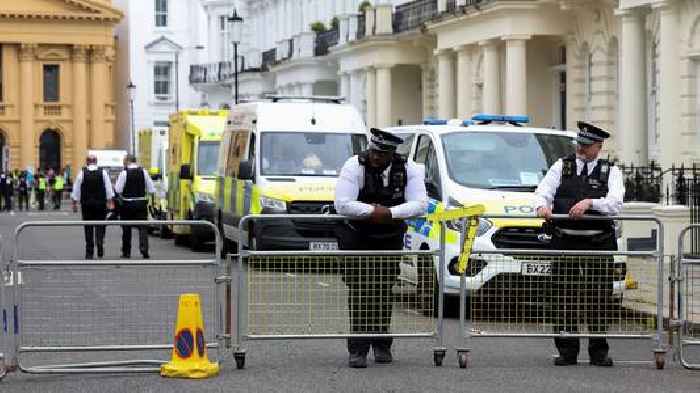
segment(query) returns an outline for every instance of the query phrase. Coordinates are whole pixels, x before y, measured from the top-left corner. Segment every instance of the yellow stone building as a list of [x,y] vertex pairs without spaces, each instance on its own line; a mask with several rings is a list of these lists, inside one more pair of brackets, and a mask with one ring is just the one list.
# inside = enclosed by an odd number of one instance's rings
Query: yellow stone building
[[71,167],[73,172],[84,165],[86,150],[93,148],[111,148],[115,142],[115,100],[113,87],[115,58],[114,26],[124,17],[122,13],[111,6],[111,0],[0,0],[0,161],[4,169],[49,167],[58,168]]

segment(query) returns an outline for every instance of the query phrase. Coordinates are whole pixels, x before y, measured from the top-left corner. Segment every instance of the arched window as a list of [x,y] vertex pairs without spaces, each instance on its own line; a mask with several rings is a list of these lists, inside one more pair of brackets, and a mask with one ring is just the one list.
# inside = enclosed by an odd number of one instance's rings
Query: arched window
[[43,171],[48,168],[52,168],[56,170],[61,170],[61,144],[60,135],[56,130],[47,129],[41,134],[39,143],[40,167]]

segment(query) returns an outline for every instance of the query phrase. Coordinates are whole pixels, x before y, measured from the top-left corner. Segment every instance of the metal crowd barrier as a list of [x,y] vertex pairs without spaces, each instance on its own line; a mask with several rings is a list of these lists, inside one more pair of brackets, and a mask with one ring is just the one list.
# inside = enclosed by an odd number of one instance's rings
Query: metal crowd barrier
[[[318,251],[274,251],[244,250],[239,242],[237,255],[229,256],[236,259],[237,280],[235,298],[236,331],[234,345],[234,358],[239,369],[245,366],[244,341],[257,340],[329,339],[394,337],[403,339],[433,338],[437,341],[433,351],[435,365],[441,365],[446,352],[443,341],[443,296],[438,297],[437,320],[434,316],[434,291],[444,292],[444,249],[425,251],[354,251],[340,250]],[[248,215],[239,222],[239,234],[253,222],[276,220],[295,220],[340,221],[349,219],[343,216],[326,214]],[[412,294],[401,293],[397,278],[397,268],[401,261],[417,268],[416,292]],[[445,229],[443,224],[441,232],[444,240]],[[437,258],[438,274],[434,273]],[[382,331],[387,324],[388,330]]]
[[8,331],[5,289],[6,283],[6,277],[9,281],[9,268],[2,262],[5,260],[4,255],[4,242],[1,235],[0,237],[0,379],[1,381],[7,372],[5,364],[5,356],[8,346]]
[[[16,227],[14,257],[10,262],[10,270],[14,277],[6,304],[13,309],[8,318],[8,324],[16,329],[10,336],[7,358],[11,366],[27,373],[41,374],[92,373],[136,373],[159,372],[164,360],[136,359],[125,358],[128,353],[141,352],[151,354],[155,351],[163,352],[172,350],[179,295],[186,292],[199,293],[201,297],[207,347],[215,349],[217,359],[223,360],[224,338],[220,282],[223,273],[220,255],[222,244],[218,228],[207,221],[59,221],[55,222],[26,222]],[[29,227],[77,227],[86,225],[105,226],[140,225],[197,225],[211,227],[215,234],[215,258],[196,260],[120,260],[99,259],[95,260],[32,260],[23,258],[20,249],[21,234]],[[110,353],[106,360],[95,361],[96,353]],[[58,356],[65,357],[64,363],[56,364]]]
[[700,355],[690,353],[689,348],[700,346],[700,304],[695,293],[700,293],[700,255],[689,255],[684,252],[686,234],[691,231],[700,231],[700,224],[688,225],[680,232],[678,240],[678,249],[676,259],[676,267],[677,277],[673,278],[680,284],[677,291],[678,314],[679,318],[677,345],[681,364],[688,369],[700,369]]
[[[465,341],[487,337],[532,338],[577,337],[599,337],[621,339],[649,339],[655,341],[654,360],[658,370],[664,367],[666,350],[663,343],[664,315],[663,296],[664,276],[663,224],[653,216],[626,216],[602,217],[598,216],[585,219],[625,222],[647,221],[656,223],[658,229],[657,246],[653,251],[592,251],[574,250],[531,249],[500,248],[492,250],[471,250],[467,268],[460,276],[460,328]],[[468,367],[470,347],[457,348],[459,367]],[[484,215],[485,219],[543,220],[532,216]],[[467,311],[471,318],[470,329],[466,327]],[[637,279],[631,289],[625,289],[633,278]],[[540,240],[546,240],[547,234],[540,233]],[[567,218],[567,215],[554,215],[553,218]],[[464,239],[465,225],[462,225],[462,239]]]

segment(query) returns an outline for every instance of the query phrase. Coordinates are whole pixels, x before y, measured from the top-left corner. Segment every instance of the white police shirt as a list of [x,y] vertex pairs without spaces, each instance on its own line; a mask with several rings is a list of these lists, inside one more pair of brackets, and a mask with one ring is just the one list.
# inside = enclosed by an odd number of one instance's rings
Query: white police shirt
[[[625,191],[621,171],[615,166],[611,166],[608,179],[608,193],[604,198],[592,199],[591,209],[595,210],[605,215],[618,215],[622,210]],[[563,164],[563,160],[560,159],[554,163],[538,186],[535,192],[534,208],[536,213],[538,208],[543,207],[551,208],[554,197],[558,188],[561,183],[561,177]],[[585,164],[584,160],[577,156],[576,161],[576,173],[580,176]],[[598,158],[588,163],[588,174],[590,175],[598,164]]]
[[[374,206],[358,201],[359,192],[364,185],[364,166],[360,165],[357,156],[353,156],[346,161],[340,172],[335,193],[335,207],[338,214],[353,217],[368,217],[373,213]],[[407,183],[405,189],[405,203],[389,208],[393,218],[399,219],[420,216],[425,214],[427,208],[428,200],[424,182],[424,170],[409,161],[406,165],[407,177]],[[384,186],[388,186],[391,164],[382,174]]]
[[[81,198],[81,187],[84,176],[82,169],[76,178],[73,186],[71,195],[71,199],[79,202]],[[101,170],[102,172],[106,198],[108,200],[114,198],[114,193],[111,182],[110,178],[104,170]],[[87,168],[89,171],[99,170],[96,165],[88,165]]]
[[[124,170],[120,172],[115,185],[115,191],[120,194],[123,193],[124,188],[126,183],[127,176],[127,172],[128,171]],[[151,178],[147,171],[143,169],[145,184],[145,193],[156,193],[155,187]],[[127,165],[127,169],[133,169],[138,168],[138,165],[132,163]]]

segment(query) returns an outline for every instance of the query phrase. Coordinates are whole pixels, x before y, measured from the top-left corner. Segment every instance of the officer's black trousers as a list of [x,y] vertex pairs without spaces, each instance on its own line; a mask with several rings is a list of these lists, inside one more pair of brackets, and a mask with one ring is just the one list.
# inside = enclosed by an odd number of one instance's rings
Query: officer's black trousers
[[24,206],[24,210],[29,210],[29,196],[28,192],[19,192],[18,195],[18,208],[21,212],[22,211]]
[[[85,239],[85,250],[87,256],[93,256],[95,246],[97,244],[98,254],[102,254],[106,227],[104,226],[97,226],[87,225],[84,227]],[[107,212],[106,209],[106,201],[101,208],[91,207],[82,207],[82,218],[86,221],[101,221],[105,220]]]
[[[121,220],[147,220],[148,216],[147,208],[134,208],[127,204],[120,209],[120,216]],[[131,256],[131,242],[132,226],[122,226],[122,254],[126,256]],[[148,238],[148,226],[137,226],[139,234],[139,249],[142,254],[147,254],[149,249]]]
[[12,194],[8,192],[5,192],[4,199],[5,197],[5,204],[4,209],[7,211],[11,211],[12,209]]
[[40,190],[36,191],[36,197],[38,202],[38,206],[39,210],[44,210],[44,203],[45,193],[43,190]]
[[[613,256],[564,256],[553,262],[552,267],[550,303],[554,333],[564,332],[577,333],[579,323],[586,323],[590,334],[606,332],[611,312],[616,306],[612,300],[613,286]],[[551,244],[552,250],[617,250],[616,238],[613,232],[592,236],[574,236],[566,235],[555,229]],[[568,359],[576,359],[580,349],[579,337],[554,337],[555,344],[561,356]],[[609,347],[605,338],[589,338],[588,350],[590,359],[603,359],[607,356]]]
[[[398,263],[392,262],[363,261],[349,256],[341,267],[343,278],[349,290],[349,316],[351,333],[385,334],[389,332],[391,321],[393,301],[392,288],[396,281],[399,270]],[[403,234],[385,239],[375,239],[342,224],[337,230],[340,250],[401,250],[403,246]],[[347,338],[348,352],[353,353],[366,354],[372,345],[389,350],[394,340],[390,337],[385,338]]]
[[62,195],[63,191],[61,190],[54,190],[53,195],[54,210],[55,209],[60,209],[62,200]]

